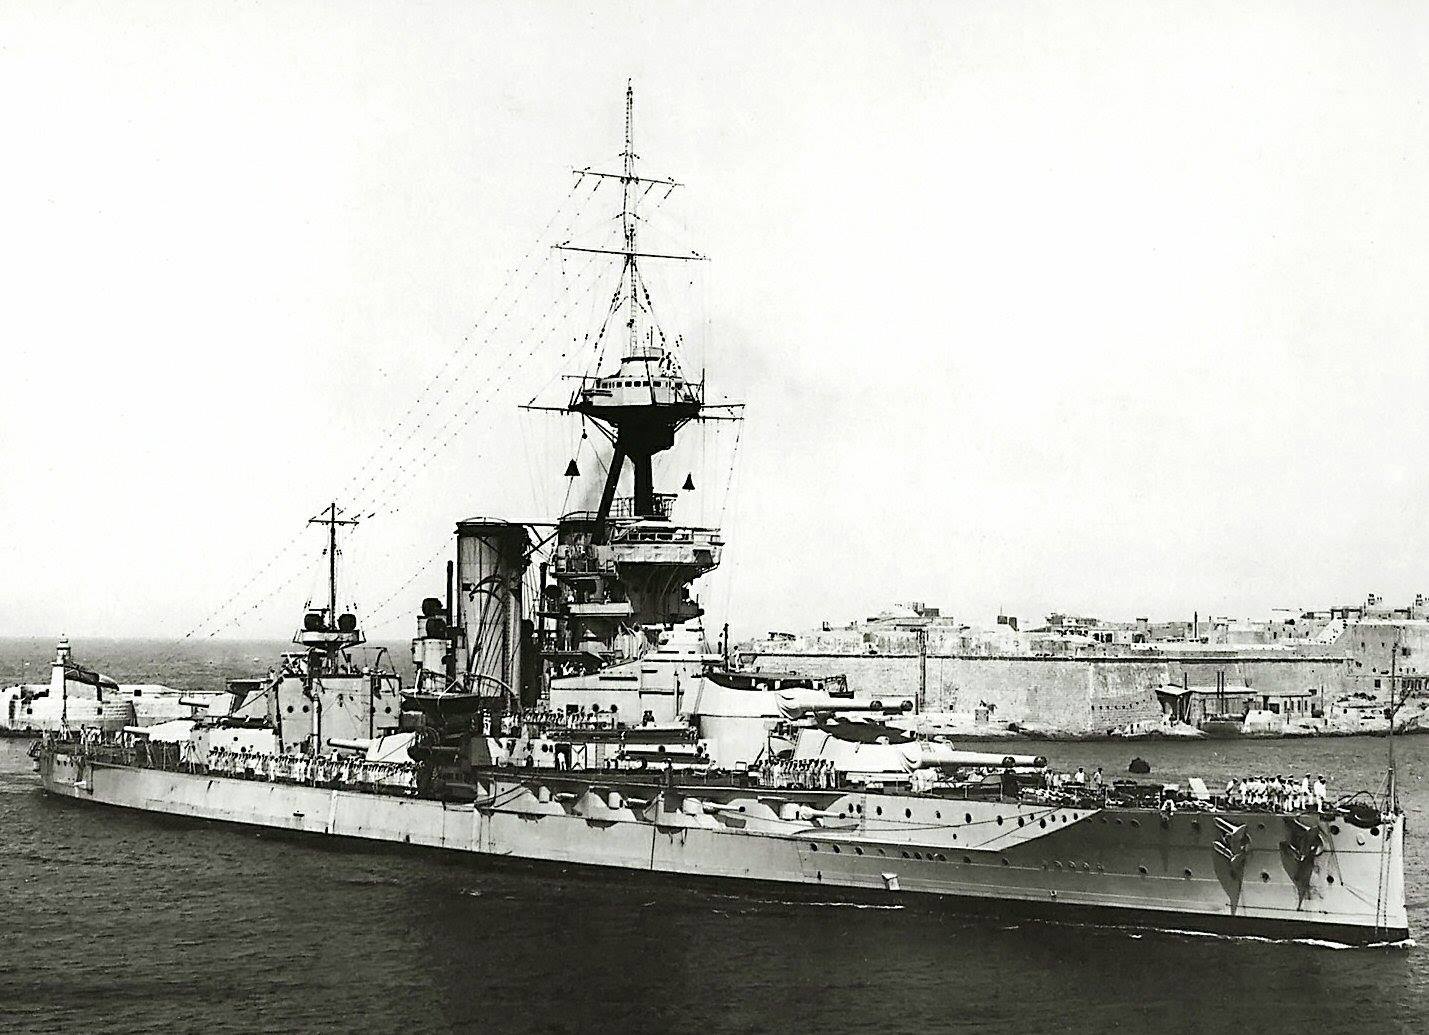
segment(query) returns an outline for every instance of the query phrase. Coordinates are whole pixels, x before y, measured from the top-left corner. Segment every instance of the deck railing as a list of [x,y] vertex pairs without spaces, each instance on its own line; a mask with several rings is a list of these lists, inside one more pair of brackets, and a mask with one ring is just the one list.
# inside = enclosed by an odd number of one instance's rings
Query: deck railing
[[140,739],[128,744],[99,740],[67,740],[56,738],[45,741],[57,753],[80,757],[92,764],[151,769],[200,775],[218,775],[242,779],[403,795],[415,790],[417,766],[412,762],[380,762],[348,757],[299,755],[272,755],[216,749],[204,760],[190,755],[188,744],[147,742]]

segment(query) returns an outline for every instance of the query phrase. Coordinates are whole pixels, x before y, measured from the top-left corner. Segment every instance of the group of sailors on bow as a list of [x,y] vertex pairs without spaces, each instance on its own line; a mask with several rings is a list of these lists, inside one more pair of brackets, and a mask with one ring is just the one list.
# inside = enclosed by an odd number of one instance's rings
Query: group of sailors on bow
[[1257,776],[1227,780],[1225,794],[1228,804],[1237,807],[1283,811],[1323,810],[1327,799],[1327,778],[1323,775],[1314,778],[1308,773],[1298,780],[1290,776]]

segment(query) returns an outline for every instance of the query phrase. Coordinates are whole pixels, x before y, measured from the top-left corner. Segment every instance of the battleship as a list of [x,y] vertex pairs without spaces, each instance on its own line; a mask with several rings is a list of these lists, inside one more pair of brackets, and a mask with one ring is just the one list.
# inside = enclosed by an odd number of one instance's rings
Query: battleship
[[654,461],[693,425],[742,417],[738,404],[712,402],[682,360],[680,337],[659,324],[642,271],[646,263],[700,261],[702,255],[641,248],[639,207],[646,194],[681,186],[637,169],[632,129],[633,91],[626,87],[623,163],[614,171],[577,170],[593,197],[619,196],[617,247],[565,242],[572,254],[613,265],[616,286],[589,360],[549,419],[577,419],[600,434],[604,477],[594,509],[567,511],[552,522],[475,517],[457,522],[444,584],[414,607],[413,679],[355,659],[364,637],[356,615],[338,605],[338,535],[361,515],[334,502],[315,518],[328,535],[329,597],[306,611],[293,644],[267,678],[230,680],[225,705],[185,718],[108,730],[68,721],[32,749],[44,791],[82,803],[326,837],[388,842],[473,855],[481,864],[589,868],[828,900],[915,902],[974,914],[1355,944],[1392,942],[1408,937],[1403,870],[1405,823],[1391,771],[1382,792],[1330,797],[1318,788],[1273,795],[1126,779],[1064,777],[1041,756],[971,749],[918,723],[920,702],[854,695],[839,678],[742,669],[731,661],[727,633],[712,647],[692,585],[719,566],[726,544],[719,527],[682,522],[678,494],[657,491]]

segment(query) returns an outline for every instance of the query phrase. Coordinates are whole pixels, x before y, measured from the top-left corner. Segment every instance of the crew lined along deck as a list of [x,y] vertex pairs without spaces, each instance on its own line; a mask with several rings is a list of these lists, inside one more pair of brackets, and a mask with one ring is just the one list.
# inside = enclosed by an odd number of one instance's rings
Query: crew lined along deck
[[282,755],[219,747],[211,748],[205,757],[200,757],[191,742],[168,743],[87,731],[83,737],[68,740],[50,733],[35,746],[68,746],[70,752],[94,763],[226,776],[243,779],[356,789],[384,793],[414,793],[417,787],[418,763],[369,760],[356,755]]
[[838,789],[841,783],[839,775],[832,761],[821,759],[800,760],[764,760],[758,767],[759,785],[771,788]]
[[[1273,777],[1258,776],[1227,780],[1223,791],[1212,791],[1200,777],[1174,782],[1139,781],[1123,779],[1107,781],[1101,767],[1088,775],[1083,768],[1068,774],[1047,769],[1031,787],[1024,778],[1020,783],[1017,796],[1026,801],[1084,808],[1109,805],[1155,807],[1170,815],[1182,810],[1205,811],[1227,810],[1276,813],[1324,812],[1335,809],[1336,799],[1329,797],[1329,777],[1305,775],[1300,781],[1287,776]],[[1005,779],[998,795],[1007,798]],[[994,774],[990,771],[983,774],[984,779]]]
[[[1115,807],[1158,809],[1166,816],[1185,811],[1330,812],[1338,805],[1328,797],[1327,779],[1251,778],[1227,781],[1224,793],[1211,793],[1198,778],[1187,785],[1119,779],[1106,783],[1102,771],[1065,773],[1048,769],[1033,776],[989,768],[958,771],[953,782],[912,791],[927,798],[1013,802],[1086,810]],[[202,758],[192,742],[153,742],[141,737],[87,730],[75,735],[48,734],[41,743],[55,746],[95,763],[227,776],[243,779],[368,790],[381,793],[415,794],[422,785],[417,761],[374,761],[355,754],[271,754],[249,749],[213,747]],[[835,792],[879,790],[850,780],[828,760],[767,760],[746,771],[680,770],[679,784]],[[670,770],[629,770],[624,776],[656,782],[676,782]],[[508,762],[501,768],[534,768]]]

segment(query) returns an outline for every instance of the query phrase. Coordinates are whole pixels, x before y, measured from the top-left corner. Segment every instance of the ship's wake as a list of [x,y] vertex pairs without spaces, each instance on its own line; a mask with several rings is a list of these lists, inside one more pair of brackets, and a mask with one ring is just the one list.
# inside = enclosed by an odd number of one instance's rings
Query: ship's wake
[[[710,893],[711,898],[740,903],[753,907],[768,906],[798,908],[838,908],[868,910],[899,911],[909,908],[903,904],[859,902],[844,900],[822,900],[802,898],[772,898],[746,895]],[[714,909],[715,913],[726,913],[728,910]],[[750,909],[742,909],[740,913],[748,913]]]
[[[1138,930],[1115,924],[1098,924],[1076,923],[1054,920],[1032,920],[1027,922],[1045,926],[1076,927],[1121,934],[1133,940],[1157,935],[1209,939],[1221,941],[1285,945],[1295,945],[1334,950],[1355,950],[1410,949],[1418,947],[1413,937],[1394,941],[1359,943],[1349,943],[1317,938],[1276,938],[1258,935],[1234,934],[1165,927],[1149,928]],[[1003,928],[1010,931],[1021,925]]]
[[395,877],[376,875],[364,875],[360,876],[348,876],[338,878],[339,883],[358,886],[396,886],[401,884],[400,880]]

